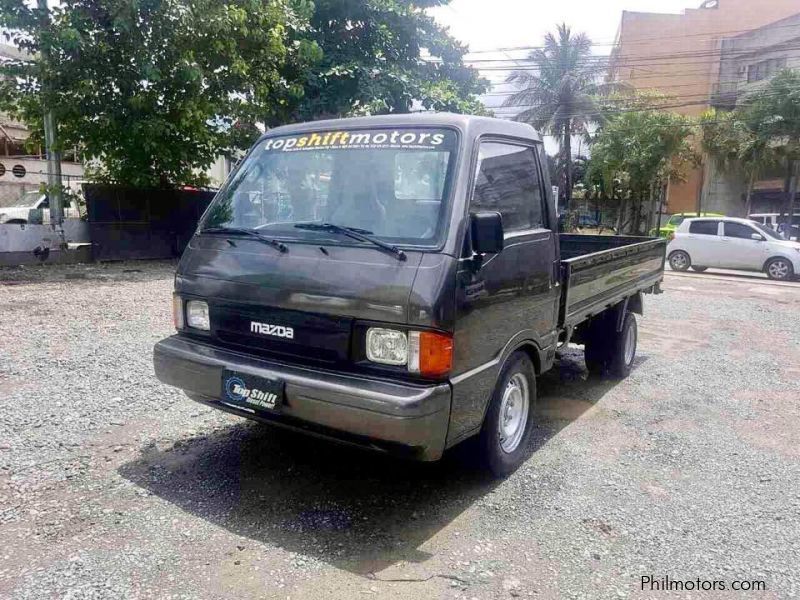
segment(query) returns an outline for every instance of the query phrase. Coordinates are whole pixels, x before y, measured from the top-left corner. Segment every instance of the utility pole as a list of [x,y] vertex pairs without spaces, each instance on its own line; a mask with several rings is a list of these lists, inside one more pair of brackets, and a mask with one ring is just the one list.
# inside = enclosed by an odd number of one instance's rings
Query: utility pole
[[[61,153],[57,149],[57,125],[53,109],[48,102],[48,93],[50,89],[50,85],[48,69],[50,68],[50,54],[49,41],[45,35],[41,35],[40,59],[41,63],[41,79],[44,114],[43,123],[44,127],[47,163],[47,192],[49,200],[50,224],[60,228],[63,221],[63,215],[61,161]],[[37,0],[41,15],[41,24],[42,32],[49,28],[49,11],[47,0]]]

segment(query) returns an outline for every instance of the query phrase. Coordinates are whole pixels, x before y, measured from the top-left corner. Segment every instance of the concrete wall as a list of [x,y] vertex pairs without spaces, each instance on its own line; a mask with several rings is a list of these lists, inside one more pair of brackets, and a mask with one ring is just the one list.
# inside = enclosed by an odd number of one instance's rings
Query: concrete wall
[[[627,82],[637,89],[653,89],[677,98],[670,104],[686,104],[669,110],[691,116],[698,116],[708,109],[710,97],[719,75],[719,40],[787,18],[800,12],[800,2],[796,0],[719,0],[717,8],[689,9],[680,14],[643,13],[624,11],[618,35],[618,45],[612,54],[611,75],[614,80]],[[670,185],[667,201],[672,213],[696,210],[704,180],[700,169],[688,174],[688,182]]]
[[61,248],[61,236],[51,225],[0,225],[0,266],[10,266],[24,264],[33,264],[41,262],[40,258],[34,255],[34,249],[41,247],[49,248],[50,252],[46,262],[87,262],[91,260],[91,247],[87,245],[90,241],[89,227],[87,222],[68,218],[64,223],[64,236],[71,249],[65,250]]
[[740,172],[723,170],[719,168],[718,163],[714,158],[708,157],[705,163],[705,169],[704,186],[702,200],[702,211],[707,212],[714,212],[736,217],[745,217],[745,199],[747,187],[747,183]]
[[[8,157],[0,155],[0,163],[5,169],[4,175],[0,175],[0,207],[15,203],[25,191],[39,190],[40,186],[47,183],[47,165],[46,160],[31,158],[22,158]],[[70,180],[76,181],[82,179],[84,174],[83,165],[79,163],[62,162],[62,172],[64,176],[64,186],[68,185]],[[16,177],[11,170],[18,165],[22,166],[25,170],[24,177]]]

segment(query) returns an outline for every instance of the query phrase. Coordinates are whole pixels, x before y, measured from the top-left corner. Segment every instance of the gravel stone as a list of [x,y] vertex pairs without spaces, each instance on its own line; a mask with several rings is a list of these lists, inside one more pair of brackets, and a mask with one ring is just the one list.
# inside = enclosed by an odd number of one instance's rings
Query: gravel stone
[[152,345],[172,332],[171,301],[173,261],[0,269],[0,568],[0,598],[351,598],[363,595],[400,599],[688,597],[678,593],[641,591],[640,577],[723,580],[765,580],[769,598],[800,596],[800,445],[796,442],[800,424],[800,286],[775,285],[750,278],[667,274],[663,295],[646,297],[637,363],[630,377],[622,382],[588,378],[579,347],[562,351],[556,368],[539,379],[534,452],[520,470],[504,481],[493,481],[475,469],[473,447],[466,443],[437,464],[409,463],[271,429],[194,404],[179,391],[160,384],[152,373]]

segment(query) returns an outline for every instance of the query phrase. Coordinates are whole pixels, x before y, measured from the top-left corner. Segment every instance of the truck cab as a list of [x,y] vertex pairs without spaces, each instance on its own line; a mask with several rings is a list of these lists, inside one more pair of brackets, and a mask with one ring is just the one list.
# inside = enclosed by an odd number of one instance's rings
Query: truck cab
[[[437,460],[447,448],[478,434],[488,467],[501,476],[512,471],[524,458],[532,424],[536,376],[553,365],[558,344],[596,330],[592,362],[600,368],[613,367],[608,339],[631,334],[629,320],[624,333],[618,316],[640,308],[640,291],[653,288],[663,275],[664,243],[613,254],[628,238],[596,243],[591,249],[607,252],[590,264],[562,265],[556,214],[540,139],[530,126],[510,121],[457,115],[401,115],[313,122],[274,129],[257,142],[209,207],[177,267],[174,302],[176,334],[158,343],[154,351],[155,372],[161,381],[182,388],[193,399],[240,416],[422,460]],[[571,248],[573,262],[592,236]],[[574,294],[568,299],[566,279],[572,279]]]

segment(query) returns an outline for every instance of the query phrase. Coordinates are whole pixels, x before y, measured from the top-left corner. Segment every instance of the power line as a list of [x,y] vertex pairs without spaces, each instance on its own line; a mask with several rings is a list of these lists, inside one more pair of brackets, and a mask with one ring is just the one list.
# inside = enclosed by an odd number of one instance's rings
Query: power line
[[[795,24],[777,25],[767,24],[763,26],[752,28],[714,32],[710,31],[706,32],[690,33],[680,36],[682,38],[689,38],[702,37],[712,39],[728,36],[736,37],[740,34],[754,32],[767,27],[771,29],[800,28],[800,22]],[[628,45],[650,45],[654,41],[673,40],[677,36],[654,36],[656,37],[636,38],[622,42],[616,40],[610,43],[592,43],[591,47],[611,47],[615,48]],[[546,48],[546,46],[518,46],[514,47],[508,47],[470,51],[469,54],[478,54],[505,51],[526,51],[541,50]]]

